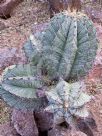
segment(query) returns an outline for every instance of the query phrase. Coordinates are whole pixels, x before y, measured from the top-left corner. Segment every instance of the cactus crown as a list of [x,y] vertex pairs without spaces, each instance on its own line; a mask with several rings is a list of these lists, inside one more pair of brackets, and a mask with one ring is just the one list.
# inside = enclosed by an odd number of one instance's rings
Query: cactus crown
[[63,78],[66,82],[70,79],[78,79],[78,77],[82,77],[86,75],[91,67],[96,54],[97,46],[98,42],[97,41],[96,35],[96,31],[93,25],[93,24],[88,17],[77,12],[75,15],[71,13],[69,13],[69,14],[65,12],[59,14],[58,14],[49,22],[49,26],[43,32],[37,33],[33,36],[31,36],[29,41],[24,45],[24,50],[27,57],[30,63],[31,64],[23,65],[19,65],[15,66],[11,69],[12,68],[7,68],[3,75],[3,77],[0,89],[0,95],[9,105],[14,106],[17,108],[31,109],[35,110],[38,108],[45,107],[43,106],[47,104],[45,97],[38,98],[37,93],[40,89],[40,91],[44,91],[46,85],[48,91],[49,89],[47,82],[52,81],[55,79],[60,80],[58,79]]
[[54,113],[54,122],[58,124],[63,122],[65,121],[70,124],[73,122],[74,118],[74,116],[81,117],[86,117],[88,116],[88,112],[86,108],[85,109],[85,104],[90,101],[91,97],[84,93],[83,91],[82,84],[81,86],[80,82],[72,83],[73,84],[68,84],[68,83],[64,81],[60,81],[55,88],[54,88],[48,92],[46,92],[47,97],[49,102],[49,106],[46,109],[46,110],[51,112]]

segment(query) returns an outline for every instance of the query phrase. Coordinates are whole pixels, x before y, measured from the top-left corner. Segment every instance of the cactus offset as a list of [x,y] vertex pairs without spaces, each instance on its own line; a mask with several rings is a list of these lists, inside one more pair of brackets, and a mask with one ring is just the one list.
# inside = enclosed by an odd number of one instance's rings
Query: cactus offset
[[88,116],[88,112],[86,108],[85,109],[85,104],[90,101],[91,97],[83,92],[82,87],[80,83],[81,82],[71,83],[73,84],[68,84],[68,83],[64,81],[60,81],[55,88],[54,88],[48,92],[46,92],[47,97],[49,102],[49,106],[45,109],[48,111],[53,113],[54,115],[54,122],[55,124],[59,124],[65,121],[69,124],[72,125],[73,121],[74,121],[74,117],[80,117],[84,118]]

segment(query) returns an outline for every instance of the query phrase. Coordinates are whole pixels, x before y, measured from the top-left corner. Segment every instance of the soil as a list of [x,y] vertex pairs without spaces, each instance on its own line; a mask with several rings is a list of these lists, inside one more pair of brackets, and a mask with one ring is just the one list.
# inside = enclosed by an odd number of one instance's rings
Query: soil
[[[39,3],[39,2],[34,3],[33,0],[24,0],[12,13],[10,18],[6,20],[0,19],[0,24],[2,24],[0,27],[0,52],[2,49],[4,53],[6,47],[8,49],[14,48],[21,49],[26,40],[28,39],[30,34],[32,33],[32,28],[34,27],[34,23],[35,24],[43,23],[49,21],[49,14],[48,5],[43,3]],[[93,95],[94,96],[93,100],[89,103],[88,107],[91,112],[92,113],[97,125],[98,129],[98,131],[95,136],[102,136],[102,26],[99,24],[95,23],[96,28],[97,28],[99,40],[100,40],[100,44],[95,63],[92,69],[89,74],[86,78],[85,80],[87,87],[87,91],[88,93]],[[0,124],[4,124],[3,123],[8,121],[11,110],[8,106],[4,105],[6,104],[0,100]],[[6,65],[2,65],[2,67],[0,67],[0,72],[2,72],[2,71],[5,67],[10,65],[9,61],[6,61]],[[13,61],[14,65],[16,63],[15,60],[17,59],[14,59]],[[21,60],[18,59],[17,63],[21,61]]]

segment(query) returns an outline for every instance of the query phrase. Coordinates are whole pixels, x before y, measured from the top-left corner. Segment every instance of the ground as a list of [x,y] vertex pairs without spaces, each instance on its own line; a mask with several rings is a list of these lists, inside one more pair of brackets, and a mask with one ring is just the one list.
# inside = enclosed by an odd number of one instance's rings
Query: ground
[[[15,61],[19,62],[17,63],[21,62],[20,57],[16,55],[15,57],[15,54],[12,62],[11,56],[12,57],[11,53],[12,54],[18,53],[18,49],[17,52],[15,50],[19,48],[20,50],[22,47],[22,46],[24,43],[29,37],[35,24],[41,23],[45,22],[49,20],[49,15],[48,6],[45,4],[36,3],[36,4],[30,0],[29,1],[29,2],[26,0],[23,1],[13,12],[10,18],[6,20],[0,19],[0,25],[1,23],[0,32],[0,53],[8,52],[10,49],[10,55],[5,54],[5,56],[6,56],[4,60],[1,58],[0,63],[1,61],[0,68],[0,72],[2,72],[2,71],[5,67],[16,63]],[[102,134],[102,28],[100,24],[95,23],[96,28],[97,28],[99,40],[100,40],[100,44],[96,59],[95,64],[89,74],[86,78],[85,82],[86,82],[88,93],[92,94],[94,95],[94,99],[92,101],[88,106],[91,111],[92,112],[95,119],[98,127],[98,131],[97,136],[101,136]],[[3,123],[8,121],[11,110],[1,99],[0,102],[0,124],[4,124]]]

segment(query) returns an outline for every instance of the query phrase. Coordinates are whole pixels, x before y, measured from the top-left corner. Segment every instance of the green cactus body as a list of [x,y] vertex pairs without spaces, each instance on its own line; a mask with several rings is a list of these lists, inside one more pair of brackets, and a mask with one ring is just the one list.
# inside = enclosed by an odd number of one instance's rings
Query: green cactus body
[[32,111],[30,110],[38,110],[47,106],[47,101],[44,97],[40,98],[31,98],[27,99],[29,98],[23,98],[22,96],[22,98],[10,93],[9,91],[5,90],[4,89],[1,85],[0,88],[0,97],[2,97],[5,102],[11,107],[18,109],[28,110]]
[[[98,46],[98,42],[96,36],[96,31],[91,20],[85,15],[78,13],[75,14],[63,12],[58,14],[54,17],[52,19],[49,24],[49,25],[46,30],[42,33],[34,37],[33,43],[34,46],[37,42],[35,42],[34,43],[35,39],[40,39],[37,41],[41,40],[40,45],[42,44],[41,53],[41,57],[39,57],[38,63],[38,67],[45,70],[49,76],[50,78],[61,77],[64,79],[73,79],[73,78],[77,79],[81,77],[86,75],[92,66],[96,53],[97,48]],[[32,51],[33,56],[34,56],[34,52]],[[39,42],[38,41],[38,47],[39,46]],[[29,45],[29,47],[32,46],[32,45]],[[34,57],[30,60],[34,59]]]
[[17,65],[13,66],[13,69],[10,68],[10,67],[5,70],[3,74],[3,78],[2,87],[6,90],[10,92],[12,94],[14,94],[20,97],[29,98],[37,98],[36,95],[36,90],[38,89],[42,89],[42,88],[44,84],[44,83],[39,76],[40,75],[33,76],[36,68],[35,67],[31,67],[28,63],[28,65]]
[[27,57],[29,62],[33,62],[33,65],[37,65],[41,56],[41,49],[42,45],[40,40],[39,40],[35,37],[33,35],[33,40],[32,38],[32,34],[30,37],[30,40],[26,42],[23,48],[25,52],[26,57]]
[[[37,90],[42,90],[43,86],[44,86],[44,82],[43,81],[37,73],[36,67],[32,66],[29,64],[25,65],[14,65],[7,68],[5,70],[3,73],[2,81],[0,89],[0,96],[11,106],[13,106],[17,108],[24,109],[38,109],[44,106],[46,103],[47,102],[43,100],[45,99],[43,98],[38,98],[37,95]],[[45,102],[45,104],[43,103]]]
[[70,84],[62,80],[62,81],[59,82],[55,88],[54,88],[48,92],[46,92],[47,97],[49,102],[49,105],[45,110],[53,113],[54,115],[54,122],[55,124],[59,124],[65,121],[69,124],[72,125],[73,122],[75,117],[80,117],[84,118],[88,116],[88,112],[86,108],[85,107],[86,103],[90,101],[91,97],[91,96],[88,95],[83,92],[83,90],[82,85],[78,82]]

